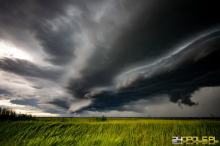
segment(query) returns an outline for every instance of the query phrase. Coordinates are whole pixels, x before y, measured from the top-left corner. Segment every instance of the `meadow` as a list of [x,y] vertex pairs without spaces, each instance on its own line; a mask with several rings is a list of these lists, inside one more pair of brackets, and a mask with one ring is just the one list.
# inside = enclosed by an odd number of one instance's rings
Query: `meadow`
[[0,146],[71,146],[172,146],[172,136],[180,135],[183,136],[189,135],[196,136],[208,135],[210,136],[215,135],[218,139],[220,136],[220,121],[216,120],[174,120],[156,119],[134,118],[109,118],[105,121],[94,118],[37,118],[33,120],[15,121],[0,121]]

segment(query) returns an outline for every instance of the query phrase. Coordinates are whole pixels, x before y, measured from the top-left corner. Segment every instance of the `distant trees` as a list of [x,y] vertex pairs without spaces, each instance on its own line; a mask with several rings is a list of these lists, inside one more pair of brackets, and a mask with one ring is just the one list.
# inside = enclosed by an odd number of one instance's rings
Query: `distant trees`
[[4,108],[0,107],[0,120],[29,120],[33,118],[31,115],[21,114],[19,114],[12,110],[7,108]]
[[107,120],[107,116],[106,118],[103,114],[103,116],[99,117],[96,118],[96,121],[106,121]]

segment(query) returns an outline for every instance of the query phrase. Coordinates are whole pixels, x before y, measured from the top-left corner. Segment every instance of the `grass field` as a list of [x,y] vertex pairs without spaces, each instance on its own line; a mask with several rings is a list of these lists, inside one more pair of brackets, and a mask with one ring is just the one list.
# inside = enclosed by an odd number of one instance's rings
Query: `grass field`
[[211,136],[215,136],[219,141],[220,135],[220,121],[214,120],[166,120],[154,119],[132,118],[109,118],[105,121],[98,121],[94,118],[37,118],[36,120],[28,121],[0,121],[0,146],[13,146],[17,145],[24,146],[30,146],[34,145],[39,146],[86,146],[168,146],[172,145],[172,136],[180,135],[183,136],[200,136],[204,135]]

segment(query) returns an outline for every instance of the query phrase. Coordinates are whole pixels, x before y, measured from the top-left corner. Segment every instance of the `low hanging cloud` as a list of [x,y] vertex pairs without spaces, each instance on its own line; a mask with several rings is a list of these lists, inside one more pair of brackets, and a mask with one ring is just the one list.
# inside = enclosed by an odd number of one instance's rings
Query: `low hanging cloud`
[[212,33],[208,33],[208,35],[196,40],[189,44],[184,48],[177,52],[171,54],[165,57],[153,64],[147,65],[144,67],[139,67],[130,71],[128,71],[124,74],[120,75],[120,77],[116,83],[114,90],[105,90],[99,94],[89,97],[93,99],[93,104],[85,108],[88,110],[105,110],[121,108],[123,105],[136,100],[152,98],[154,96],[167,95],[170,97],[170,101],[188,105],[192,106],[198,104],[191,100],[191,96],[194,92],[202,87],[219,86],[220,83],[218,77],[220,70],[215,64],[219,59],[220,55],[219,44],[219,31]]
[[214,87],[219,86],[219,68],[218,64],[220,55],[219,47],[220,21],[218,14],[217,1],[209,2],[205,0],[183,0],[179,1],[173,0],[164,1],[160,0],[142,0],[138,1],[128,0],[68,0],[64,1],[56,0],[2,0],[0,7],[0,51],[0,71],[0,99],[9,101],[14,105],[26,105],[47,113],[56,113],[63,115],[75,112],[86,115],[98,111],[113,114],[129,113],[133,115],[141,115],[136,111],[129,111],[128,106],[125,110],[124,106],[143,100],[152,100],[156,97],[170,99],[166,102],[182,104],[189,106],[198,105],[199,101],[193,101],[192,94],[204,87]]
[[60,76],[60,71],[55,69],[45,67],[41,67],[34,64],[25,60],[17,59],[2,58],[1,60],[0,58],[0,69],[5,71],[14,73],[19,75],[26,76],[35,77],[44,78],[48,79],[55,80]]

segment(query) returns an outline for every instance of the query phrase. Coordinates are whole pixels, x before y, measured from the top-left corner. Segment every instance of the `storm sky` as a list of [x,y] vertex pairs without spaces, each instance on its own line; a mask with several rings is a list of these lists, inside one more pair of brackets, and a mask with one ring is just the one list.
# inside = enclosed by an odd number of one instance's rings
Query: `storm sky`
[[18,112],[32,114],[38,116],[97,116],[101,115],[112,116],[141,116],[152,117],[187,116],[191,117],[204,116],[214,116],[219,117],[220,91],[220,18],[217,1],[197,0],[93,0],[0,0],[0,106],[11,108]]

